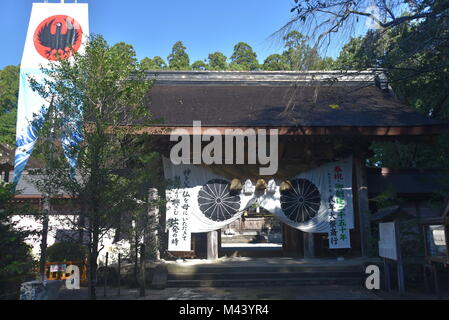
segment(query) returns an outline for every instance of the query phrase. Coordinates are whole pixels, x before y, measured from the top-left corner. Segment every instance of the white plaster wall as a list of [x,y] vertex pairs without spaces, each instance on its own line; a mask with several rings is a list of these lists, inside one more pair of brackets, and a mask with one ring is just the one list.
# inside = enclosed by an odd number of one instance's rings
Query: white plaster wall
[[[98,262],[100,265],[105,263],[106,252],[109,252],[108,264],[116,263],[118,259],[118,252],[124,253],[131,247],[128,241],[123,240],[115,244],[112,243],[114,238],[114,231],[110,230],[103,238],[98,246],[103,248],[99,253]],[[65,229],[72,230],[73,222],[76,218],[76,216],[70,215],[71,216],[63,215],[49,215],[49,225],[47,239],[47,246],[52,246],[55,242],[56,233],[58,229]],[[14,222],[17,222],[16,228],[18,229],[41,232],[42,228],[42,221],[31,215],[15,215],[10,219]],[[32,247],[32,253],[35,259],[39,259],[40,255],[41,236],[37,235],[27,237],[25,242]]]

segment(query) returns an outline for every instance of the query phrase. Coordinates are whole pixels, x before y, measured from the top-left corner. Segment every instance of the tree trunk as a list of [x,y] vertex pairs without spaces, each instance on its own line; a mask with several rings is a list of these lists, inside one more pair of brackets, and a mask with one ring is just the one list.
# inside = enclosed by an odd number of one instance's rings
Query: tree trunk
[[159,210],[158,206],[153,204],[152,201],[156,201],[158,198],[158,192],[156,188],[150,188],[149,191],[150,208],[149,213],[149,219],[150,225],[148,226],[150,231],[144,242],[149,245],[150,257],[158,261],[160,260],[159,241],[158,227],[159,225]]
[[81,212],[79,216],[78,227],[78,241],[81,246],[84,245],[84,235],[85,221],[84,216]]
[[94,227],[89,260],[89,276],[88,283],[89,299],[92,300],[96,300],[96,295],[97,275],[97,266],[98,250],[99,236],[99,232],[97,228],[95,229]]
[[49,213],[50,210],[49,205],[49,199],[45,197],[43,206],[44,212],[43,222],[42,229],[42,235],[40,249],[41,249],[40,260],[40,275],[41,281],[44,281],[46,277],[45,276],[46,273],[45,266],[47,258],[47,239],[48,235]]
[[41,251],[40,258],[40,273],[41,281],[45,281],[45,266],[47,258],[47,246],[48,226],[48,216],[44,216],[43,223],[42,236],[40,250]]
[[145,255],[145,245],[141,243],[140,265],[140,297],[145,297],[146,293],[145,291],[146,281],[146,274]]

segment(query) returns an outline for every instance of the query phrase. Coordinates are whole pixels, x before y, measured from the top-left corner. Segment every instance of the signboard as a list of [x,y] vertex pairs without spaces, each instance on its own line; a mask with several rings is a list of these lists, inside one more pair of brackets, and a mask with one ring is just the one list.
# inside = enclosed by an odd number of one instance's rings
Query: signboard
[[[17,184],[32,152],[42,123],[36,123],[35,119],[43,119],[49,106],[49,101],[43,98],[30,87],[29,78],[32,78],[39,82],[45,77],[40,68],[48,66],[49,62],[59,59],[70,59],[74,52],[80,52],[84,50],[83,45],[89,34],[88,17],[88,3],[33,3],[20,69],[20,77],[17,116],[15,165],[13,182]],[[64,146],[69,145],[73,137],[63,137],[62,142]],[[75,162],[66,154],[71,165]]]
[[428,249],[430,256],[442,256],[446,255],[446,248],[445,229],[445,225],[429,225],[426,233],[427,237]]
[[382,223],[379,223],[379,256],[385,258],[393,260],[398,260],[397,248],[396,235],[395,226],[395,222],[386,222]]
[[66,268],[66,264],[54,264],[50,265],[50,272],[65,272]]

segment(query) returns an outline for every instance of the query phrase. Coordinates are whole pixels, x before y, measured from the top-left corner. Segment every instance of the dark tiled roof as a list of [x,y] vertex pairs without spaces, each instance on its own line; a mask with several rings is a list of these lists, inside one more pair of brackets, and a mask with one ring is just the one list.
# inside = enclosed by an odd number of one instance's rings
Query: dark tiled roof
[[375,72],[360,72],[362,73],[310,72],[166,72],[153,73],[149,76],[157,79],[150,93],[151,99],[150,107],[154,117],[161,119],[164,125],[191,126],[193,120],[201,120],[203,126],[315,126],[320,127],[343,126],[423,126],[444,124],[444,122],[430,119],[399,102],[392,93],[376,86]]
[[0,144],[0,166],[13,166],[14,164],[14,149],[9,146],[5,144]]
[[[12,167],[14,167],[15,152],[15,148],[9,146],[4,144],[0,144],[0,165],[8,165]],[[30,157],[28,161],[27,168],[42,168],[43,166],[44,165],[40,161],[33,157]]]
[[[41,196],[42,194],[38,189],[33,181],[33,177],[29,175],[26,173],[24,173],[19,181],[19,182],[16,188],[20,195],[27,196]],[[38,177],[34,177],[35,180]]]

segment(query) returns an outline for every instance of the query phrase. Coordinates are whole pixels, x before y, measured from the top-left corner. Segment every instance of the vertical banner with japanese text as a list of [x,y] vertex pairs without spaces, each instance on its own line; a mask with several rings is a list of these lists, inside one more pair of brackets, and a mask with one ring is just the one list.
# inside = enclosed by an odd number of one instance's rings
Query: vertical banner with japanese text
[[[349,191],[346,187],[348,178],[352,180],[352,166],[350,169],[346,166],[334,165],[331,172],[328,172],[328,182],[330,195],[328,199],[329,203],[329,230],[328,234],[329,242],[329,248],[331,249],[350,248],[350,238],[348,221],[347,216],[352,216],[352,187]],[[347,194],[351,191],[351,195]]]
[[229,188],[229,181],[222,177],[211,172],[204,167],[187,164],[174,165],[169,159],[163,157],[164,176],[167,180],[168,186],[166,190],[166,230],[168,234],[169,241],[168,246],[169,251],[191,251],[191,233],[196,233],[207,232],[220,229],[225,226],[234,221],[241,215],[243,209],[247,207],[248,201],[252,199],[252,196],[236,195],[231,195]]
[[167,202],[167,209],[166,218],[167,228],[170,230],[168,234],[168,251],[191,251],[191,233],[189,225],[189,212],[191,195],[189,191],[191,170],[187,169],[183,171],[180,184],[181,184],[182,188],[176,188],[167,190],[167,198],[172,200]]

